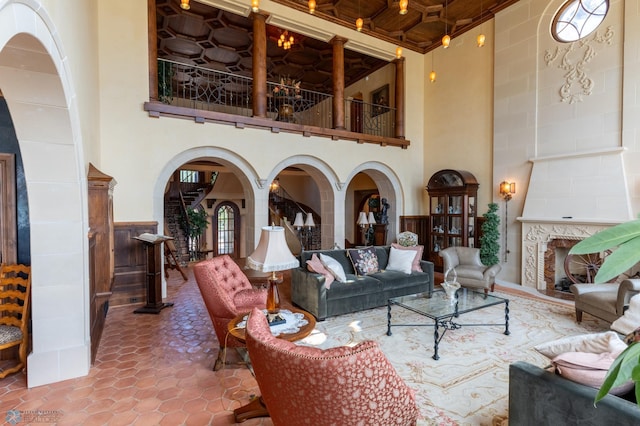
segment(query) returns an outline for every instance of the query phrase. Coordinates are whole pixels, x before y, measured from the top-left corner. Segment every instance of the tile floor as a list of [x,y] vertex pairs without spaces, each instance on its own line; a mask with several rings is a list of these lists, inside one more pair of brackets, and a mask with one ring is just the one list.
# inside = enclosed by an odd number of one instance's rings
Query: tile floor
[[[133,314],[134,306],[112,307],[109,311],[102,339],[94,365],[87,376],[54,384],[27,389],[25,373],[14,374],[0,380],[0,424],[54,423],[61,425],[233,425],[233,409],[245,404],[259,391],[255,380],[245,365],[230,365],[217,372],[211,371],[218,352],[218,343],[191,270],[187,268],[189,280],[184,282],[177,271],[171,271],[167,282],[168,294],[166,301],[174,302],[174,306],[165,309],[159,314]],[[247,420],[243,425],[273,425],[269,418]],[[228,357],[237,359],[237,352],[229,350]]]

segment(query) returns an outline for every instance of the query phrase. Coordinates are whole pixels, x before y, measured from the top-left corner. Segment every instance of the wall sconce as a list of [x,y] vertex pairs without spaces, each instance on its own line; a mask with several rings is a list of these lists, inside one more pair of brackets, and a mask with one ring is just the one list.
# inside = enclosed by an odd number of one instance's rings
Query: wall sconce
[[500,195],[502,196],[505,202],[508,202],[512,197],[514,193],[515,195],[515,182],[510,182],[504,181],[500,183],[499,190]]
[[259,12],[259,0],[251,0],[251,5],[252,11],[256,13]]
[[216,201],[216,199],[208,198],[210,199],[206,199],[207,208],[212,208]]

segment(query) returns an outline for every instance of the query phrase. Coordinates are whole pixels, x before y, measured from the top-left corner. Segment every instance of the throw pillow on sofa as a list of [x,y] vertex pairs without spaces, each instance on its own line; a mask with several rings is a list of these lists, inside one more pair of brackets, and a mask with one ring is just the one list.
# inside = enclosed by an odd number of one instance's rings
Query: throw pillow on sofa
[[346,276],[343,268],[341,264],[335,259],[330,256],[325,255],[320,252],[320,260],[325,267],[328,269],[338,282],[346,282]]
[[407,247],[409,246],[403,246],[397,243],[393,243],[390,245],[394,248],[401,250],[409,250],[415,252],[415,256],[412,262],[412,271],[423,272],[419,262],[422,258],[424,247],[423,245],[418,245]]
[[335,279],[333,275],[322,263],[315,252],[310,259],[306,261],[307,269],[311,272],[317,273],[323,275],[325,279],[324,287],[329,290],[332,283]]
[[571,336],[566,337],[553,341],[541,344],[535,346],[534,349],[547,358],[552,359],[561,354],[568,352],[604,353],[609,352],[618,354],[628,347],[620,338],[617,333],[608,330],[608,332]]
[[390,249],[389,260],[387,265],[386,270],[403,272],[406,274],[411,274],[412,270],[412,265],[415,254],[413,251],[403,250],[397,249],[392,246]]
[[350,259],[355,271],[357,275],[366,275],[379,272],[379,264],[375,249],[374,247],[365,247],[367,248],[353,249],[348,249],[347,254]]

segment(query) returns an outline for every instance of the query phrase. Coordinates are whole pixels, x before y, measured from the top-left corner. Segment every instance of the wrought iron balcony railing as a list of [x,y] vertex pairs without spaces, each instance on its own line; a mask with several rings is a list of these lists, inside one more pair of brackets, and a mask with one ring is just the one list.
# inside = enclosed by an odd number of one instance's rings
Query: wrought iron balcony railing
[[[160,59],[158,59],[158,99],[168,105],[239,115],[249,117],[253,116],[252,105],[252,78],[211,69]],[[294,82],[284,81],[289,84],[274,82],[267,82],[267,102],[269,118],[278,121],[330,129],[333,125],[332,114],[332,95],[301,89]],[[387,106],[367,103],[359,100],[347,99],[345,103],[345,126],[349,131],[371,135],[394,138],[395,109]]]

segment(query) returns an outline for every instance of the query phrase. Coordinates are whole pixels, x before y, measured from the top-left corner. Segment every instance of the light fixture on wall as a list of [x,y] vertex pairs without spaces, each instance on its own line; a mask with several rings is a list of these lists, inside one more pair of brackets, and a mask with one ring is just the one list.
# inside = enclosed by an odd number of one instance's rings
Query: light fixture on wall
[[508,202],[512,197],[514,193],[515,195],[515,182],[510,182],[504,181],[500,183],[499,190],[500,195],[502,196],[505,202]]
[[358,17],[356,20],[356,30],[359,32],[361,32],[363,27],[363,18],[361,17],[360,0],[358,0]]
[[190,8],[190,0],[181,0],[180,3],[180,7],[185,10],[189,10]]
[[309,12],[310,14],[314,14],[316,9],[316,1],[314,0],[309,0],[308,3]]
[[445,1],[445,34],[442,38],[442,44],[445,49],[449,47],[451,39],[451,38],[448,34],[448,12],[447,14],[448,6],[448,1]]
[[251,5],[252,11],[256,13],[259,12],[259,0],[251,0]]
[[482,25],[483,19],[483,9],[482,0],[481,1],[480,18],[480,22],[481,32],[477,37],[477,46],[479,47],[483,47],[485,43],[486,38],[483,32],[482,31],[483,23]]
[[402,57],[403,50],[402,47],[397,47],[395,53],[396,58],[399,59]]
[[400,0],[399,3],[399,13],[400,15],[404,15],[407,14],[408,10],[408,0]]
[[499,192],[505,202],[505,217],[504,250],[504,262],[506,263],[508,259],[509,250],[508,249],[508,203],[512,198],[516,191],[515,182],[510,182],[504,181],[499,184]]

